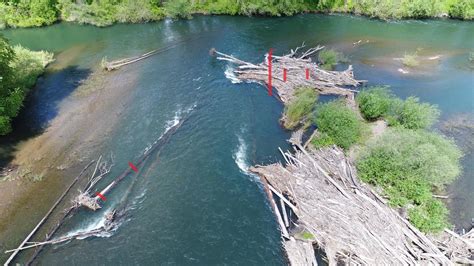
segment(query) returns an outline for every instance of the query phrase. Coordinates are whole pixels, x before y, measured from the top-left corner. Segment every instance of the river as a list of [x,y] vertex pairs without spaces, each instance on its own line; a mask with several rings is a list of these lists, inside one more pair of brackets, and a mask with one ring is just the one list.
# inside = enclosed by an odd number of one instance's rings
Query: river
[[[444,121],[460,114],[474,115],[474,75],[468,64],[468,51],[474,51],[474,24],[470,22],[433,20],[419,21],[385,22],[358,17],[335,15],[307,15],[279,18],[258,18],[219,16],[196,16],[193,20],[166,21],[137,25],[122,24],[104,28],[63,23],[43,28],[4,30],[4,35],[14,43],[19,43],[31,49],[45,49],[60,55],[62,67],[49,70],[39,83],[15,124],[17,138],[24,139],[41,132],[58,114],[58,105],[73,97],[77,82],[88,78],[103,58],[116,59],[140,54],[154,49],[172,46],[172,48],[139,63],[125,66],[137,75],[130,90],[132,101],[116,102],[120,117],[110,133],[102,139],[100,154],[115,154],[115,165],[109,178],[117,176],[163,133],[171,123],[194,107],[191,117],[157,156],[153,154],[136,175],[131,176],[106,198],[105,211],[123,201],[128,210],[126,218],[114,234],[46,248],[37,261],[43,265],[66,264],[105,264],[124,265],[137,264],[212,265],[216,264],[271,265],[284,264],[278,227],[259,183],[245,170],[249,165],[275,162],[281,159],[276,147],[289,148],[286,142],[290,133],[281,128],[278,122],[283,106],[274,98],[269,97],[263,87],[255,84],[234,84],[223,74],[230,66],[208,55],[212,47],[248,61],[259,62],[270,47],[274,54],[284,53],[304,42],[309,45],[323,44],[343,52],[354,67],[355,78],[368,80],[370,84],[390,85],[399,97],[418,96],[421,100],[439,105]],[[468,227],[474,214],[473,196],[474,186],[474,151],[469,148],[463,161],[464,173],[449,189],[452,222],[459,227]],[[65,225],[60,234],[98,226],[104,211],[93,214],[81,212]],[[393,59],[417,51],[430,62],[418,72],[403,74],[398,61]],[[9,244],[18,242],[31,227],[23,229],[23,235],[3,233]],[[41,215],[33,217],[39,221]]]

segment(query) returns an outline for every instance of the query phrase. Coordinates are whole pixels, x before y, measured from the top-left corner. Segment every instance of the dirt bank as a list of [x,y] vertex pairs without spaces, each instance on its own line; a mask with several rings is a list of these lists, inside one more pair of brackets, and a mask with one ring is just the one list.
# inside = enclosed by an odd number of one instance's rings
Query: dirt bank
[[[19,166],[9,174],[9,181],[0,182],[0,250],[15,247],[41,218],[52,204],[83,166],[99,154],[104,139],[109,134],[120,119],[121,112],[129,103],[135,83],[138,77],[137,69],[132,66],[112,73],[105,73],[100,70],[96,71],[70,96],[61,102],[58,114],[43,134],[18,144],[11,164]],[[0,261],[5,261],[5,255],[1,252]],[[31,177],[35,177],[41,181],[32,181]]]

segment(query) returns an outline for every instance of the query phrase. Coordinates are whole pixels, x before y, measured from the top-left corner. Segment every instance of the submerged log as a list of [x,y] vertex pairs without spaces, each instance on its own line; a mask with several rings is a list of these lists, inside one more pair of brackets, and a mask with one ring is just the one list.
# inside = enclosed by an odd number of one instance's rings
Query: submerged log
[[[83,206],[96,211],[100,206],[98,202],[98,197],[93,197],[89,194],[97,183],[110,172],[111,167],[114,165],[113,161],[113,157],[111,157],[112,163],[111,165],[106,164],[99,165],[101,157],[100,156],[92,175],[84,188],[84,192],[80,192],[73,202],[72,206],[64,211],[63,215],[56,224],[49,232],[46,237],[42,242],[36,242],[36,244],[41,243],[44,244],[37,245],[33,244],[30,248],[38,247],[37,248],[32,256],[26,264],[29,265],[34,261],[41,251],[44,245],[59,243],[75,238],[96,235],[97,233],[110,231],[111,227],[106,225],[104,228],[100,228],[89,232],[82,232],[81,234],[70,237],[55,239],[57,240],[51,240],[54,235],[64,222],[75,214],[80,207]],[[169,141],[169,140],[190,116],[195,107],[194,105],[187,113],[187,114],[176,123],[167,129],[152,145],[152,146],[143,153],[136,162],[137,167],[138,166],[142,165],[145,161],[153,152],[157,152],[161,147]],[[131,168],[127,168],[123,173],[116,178],[103,190],[104,194],[109,191],[132,172]],[[23,249],[24,244],[28,241],[29,237],[18,249],[11,250],[16,255],[19,251]],[[96,175],[97,169],[100,169],[98,175]],[[110,217],[114,217],[115,213],[110,216]],[[70,190],[68,189],[65,194]],[[93,163],[92,161],[89,166]]]
[[[301,53],[297,52],[304,47],[304,44],[287,54],[282,56],[272,56],[272,84],[276,91],[280,100],[284,103],[288,103],[294,96],[294,92],[297,88],[304,87],[310,87],[315,89],[321,94],[327,94],[344,96],[351,105],[355,106],[353,94],[354,90],[346,87],[355,87],[366,81],[360,80],[356,80],[353,75],[352,66],[350,66],[344,71],[329,71],[321,68],[310,58],[325,47],[319,46],[311,48]],[[213,48],[210,52],[211,55],[217,55],[217,60],[227,61],[236,65],[232,72],[239,81],[248,82],[254,82],[262,84],[267,84],[269,79],[268,72],[269,66],[267,53],[263,62],[259,64],[254,64],[237,58],[233,56],[218,51]],[[311,76],[307,79],[305,75],[307,68]],[[286,71],[286,81],[282,77]]]
[[5,263],[5,265],[7,265],[15,258],[18,253],[23,247],[34,235],[37,231],[46,221],[56,208],[61,203],[68,193],[72,188],[84,174],[87,169],[92,165],[94,161],[91,161],[90,163],[86,165],[76,178],[73,181],[66,189],[56,201],[50,209],[35,227],[28,235],[20,245],[17,249],[13,250],[13,254],[9,257]]
[[[314,243],[326,252],[330,264],[334,265],[338,262],[350,264],[379,265],[398,264],[402,265],[425,264],[436,264],[449,265],[453,262],[429,239],[406,220],[401,217],[391,208],[381,201],[379,196],[368,186],[356,181],[355,168],[346,158],[343,151],[337,147],[315,150],[306,150],[300,145],[296,145],[298,149],[295,154],[284,153],[288,162],[286,166],[278,163],[272,165],[251,167],[250,171],[260,176],[263,183],[267,183],[281,194],[288,195],[293,199],[297,208],[293,210],[301,226],[314,236]],[[289,250],[302,246],[287,241],[284,245],[291,260],[295,261],[294,255],[305,254],[306,258],[297,258],[296,261],[305,261],[312,260],[314,253],[309,255],[306,251]]]

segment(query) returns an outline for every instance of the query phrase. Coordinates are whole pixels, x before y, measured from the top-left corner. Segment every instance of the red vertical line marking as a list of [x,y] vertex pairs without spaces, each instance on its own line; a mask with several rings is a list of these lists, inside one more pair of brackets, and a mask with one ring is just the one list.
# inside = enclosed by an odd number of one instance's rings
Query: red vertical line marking
[[268,56],[268,90],[269,96],[272,96],[272,48],[270,48]]
[[287,80],[287,69],[283,69],[283,79],[285,83]]
[[102,201],[106,201],[106,197],[101,194],[102,193],[96,192],[96,195],[101,198]]
[[309,80],[309,70],[310,69],[306,68],[306,79]]
[[132,163],[130,162],[128,163],[130,167],[133,171],[138,172],[138,171],[137,167]]

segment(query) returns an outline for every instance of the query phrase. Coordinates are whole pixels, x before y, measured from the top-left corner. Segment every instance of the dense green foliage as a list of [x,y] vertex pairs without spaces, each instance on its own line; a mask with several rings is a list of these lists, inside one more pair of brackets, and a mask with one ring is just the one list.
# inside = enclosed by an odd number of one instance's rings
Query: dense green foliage
[[0,28],[7,26],[22,27],[42,26],[51,24],[57,20],[56,0],[18,0],[14,1],[0,0]]
[[0,36],[0,135],[5,135],[11,131],[11,119],[17,116],[29,88],[33,86],[38,76],[43,73],[45,66],[52,61],[52,54],[44,52],[32,52],[20,46],[11,47],[5,39]]
[[414,97],[410,97],[403,101],[393,96],[387,87],[373,87],[362,91],[357,95],[356,99],[362,114],[368,120],[374,120],[380,118],[384,118],[393,126],[399,125],[409,129],[421,129],[430,127],[438,119],[440,112],[436,106],[426,103],[420,103],[418,98]]
[[358,92],[356,99],[360,110],[366,119],[370,121],[375,120],[382,117],[387,115],[390,109],[391,103],[393,96],[386,87],[374,87]]
[[292,129],[299,125],[301,121],[305,119],[313,110],[313,108],[317,100],[317,94],[314,89],[310,88],[301,88],[295,91],[295,95],[293,99],[290,103],[286,105],[284,113],[285,120],[284,121],[284,126],[289,129]]
[[353,144],[360,140],[364,127],[364,123],[357,116],[354,111],[347,107],[343,101],[333,101],[328,103],[318,105],[315,112],[314,121],[321,133],[321,139],[312,142],[316,145],[325,146],[333,143],[347,150]]
[[433,186],[440,187],[453,181],[459,174],[461,170],[459,161],[462,155],[452,140],[448,140],[437,134],[421,130],[412,130],[397,128],[391,129],[379,138],[368,143],[361,154],[357,164],[359,175],[361,179],[374,185],[382,187],[389,198],[392,205],[401,207],[408,206],[410,219],[413,224],[425,232],[433,232],[441,230],[447,225],[447,211],[445,206],[437,200],[433,199],[431,191]]
[[404,127],[410,129],[421,129],[428,128],[434,124],[437,120],[439,118],[440,112],[436,106],[428,103],[420,103],[418,98],[414,97],[410,97],[403,101],[395,98],[392,102],[392,111],[391,116],[389,122],[392,125],[397,125],[399,124]]
[[158,20],[168,16],[175,18],[188,18],[193,13],[225,14],[236,15],[270,15],[274,16],[289,15],[305,12],[340,12],[360,14],[384,19],[395,18],[417,18],[434,17],[442,15],[448,15],[453,18],[474,19],[474,0],[402,0],[398,1],[386,0],[282,0],[170,0],[166,1],[158,0],[0,0],[0,27],[26,27],[48,25],[53,23],[59,19],[102,26],[110,25],[116,22],[142,22]]
[[337,63],[338,63],[339,59],[338,60],[339,55],[335,50],[329,49],[325,49],[321,51],[320,51],[318,55],[318,59],[321,64],[321,68],[328,70],[332,70]]

